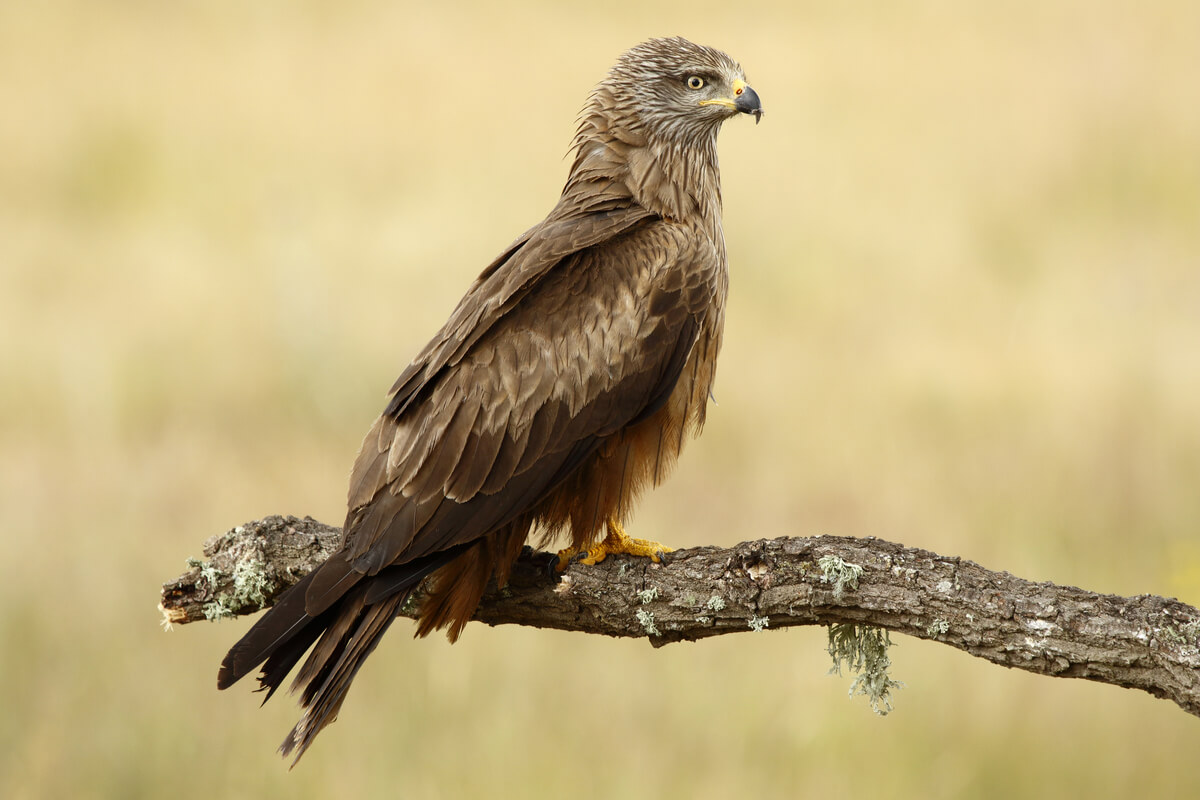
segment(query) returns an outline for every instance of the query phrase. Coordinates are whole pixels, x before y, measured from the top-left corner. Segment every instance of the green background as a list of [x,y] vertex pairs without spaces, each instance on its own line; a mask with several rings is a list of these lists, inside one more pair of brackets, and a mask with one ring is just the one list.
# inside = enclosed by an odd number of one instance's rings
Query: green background
[[822,629],[771,631],[666,648],[550,632],[470,626],[459,644],[412,640],[400,621],[358,678],[341,716],[291,774],[273,751],[298,714],[288,696],[259,709],[248,684],[218,694],[215,668],[247,620],[161,631],[156,592],[211,535],[272,512],[341,521],[348,468],[390,382],[445,317],[476,272],[556,201],[577,109],[620,51],[649,36],[682,34],[739,58],[768,111],[760,126],[734,119],[720,141],[732,283],[725,345],[706,436],[690,446],[671,481],[643,501],[630,532],[683,546],[787,535],[872,535],[967,558],[1023,576],[1120,594],[1157,593],[1200,603],[1200,10],[1197,2],[746,2],[466,4],[243,2],[3,3],[0,22],[0,797],[407,797],[1200,796],[1200,720],[1143,693],[1004,670],[935,643],[898,639],[892,675],[907,684],[886,719],[846,696],[850,678],[829,677]]

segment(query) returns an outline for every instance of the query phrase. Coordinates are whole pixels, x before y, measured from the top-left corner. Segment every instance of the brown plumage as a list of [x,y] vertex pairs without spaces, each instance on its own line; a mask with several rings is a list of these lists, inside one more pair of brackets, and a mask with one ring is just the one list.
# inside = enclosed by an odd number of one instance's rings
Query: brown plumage
[[299,759],[320,729],[335,717],[352,678],[418,582],[433,573],[433,588],[420,613],[419,636],[443,627],[456,640],[493,577],[501,584],[531,532],[547,537],[568,530],[575,547],[595,541],[609,518],[623,520],[641,489],[663,480],[687,438],[702,426],[721,340],[727,280],[715,135],[724,120],[740,112],[761,116],[761,106],[737,62],[718,51],[673,38],[648,41],[624,53],[587,102],[573,145],[574,160],[561,199],[545,220],[518,238],[476,279],[447,322],[396,381],[386,408],[366,436],[352,473],[342,549],[282,597],[229,652],[220,669],[218,686],[224,689],[262,663],[261,687],[273,693],[307,650],[312,650],[293,683],[306,710],[280,750]]

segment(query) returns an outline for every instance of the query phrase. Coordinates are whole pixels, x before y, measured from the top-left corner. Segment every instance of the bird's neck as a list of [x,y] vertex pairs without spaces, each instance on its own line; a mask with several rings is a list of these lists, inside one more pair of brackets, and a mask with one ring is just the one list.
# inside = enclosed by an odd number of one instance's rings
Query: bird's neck
[[720,234],[721,194],[715,130],[690,138],[659,139],[646,135],[629,122],[606,114],[585,113],[573,146],[575,156],[563,197],[579,192],[594,195],[598,190],[609,198],[620,194],[663,218],[714,227],[714,235]]
[[719,222],[722,201],[715,139],[715,135],[693,142],[652,142],[630,153],[628,176],[632,192],[639,202],[662,216],[682,221],[698,218]]

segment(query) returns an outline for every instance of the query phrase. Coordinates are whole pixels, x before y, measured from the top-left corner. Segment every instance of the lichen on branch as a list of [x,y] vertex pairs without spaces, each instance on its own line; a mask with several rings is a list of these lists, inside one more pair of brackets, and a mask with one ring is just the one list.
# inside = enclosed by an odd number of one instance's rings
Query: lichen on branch
[[[1172,701],[1191,714],[1200,716],[1200,610],[1175,600],[1152,595],[1118,597],[1050,583],[1035,583],[967,561],[881,540],[826,536],[750,541],[727,548],[706,547],[676,550],[665,563],[616,555],[596,565],[573,564],[559,577],[549,567],[556,556],[527,550],[519,557],[506,588],[489,588],[474,617],[489,625],[511,624],[646,639],[655,647],[737,632],[760,632],[801,625],[830,627],[830,650],[836,665],[859,670],[850,692],[865,694],[877,712],[886,713],[898,684],[888,676],[887,646],[892,632],[932,640],[995,663],[1049,676],[1083,678],[1141,690]],[[160,608],[168,625],[259,611],[338,549],[341,530],[307,518],[275,516],[242,525],[205,543],[203,560],[188,560],[188,572],[162,586]],[[418,591],[399,613],[414,617],[423,595]]]

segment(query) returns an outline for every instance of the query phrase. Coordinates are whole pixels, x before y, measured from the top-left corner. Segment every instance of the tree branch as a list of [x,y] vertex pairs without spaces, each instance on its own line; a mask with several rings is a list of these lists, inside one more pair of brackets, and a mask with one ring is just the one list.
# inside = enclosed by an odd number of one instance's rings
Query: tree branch
[[[1173,701],[1190,714],[1200,716],[1200,610],[1175,600],[1148,594],[1127,598],[1048,583],[1035,583],[967,561],[872,538],[827,537],[748,541],[729,548],[704,547],[675,551],[664,564],[617,556],[595,566],[571,565],[557,580],[548,568],[553,555],[525,549],[505,589],[490,588],[474,618],[490,625],[513,624],[626,637],[647,637],[654,646],[729,633],[803,625],[863,625],[937,641],[992,662],[1050,676],[1084,678],[1142,690]],[[189,560],[190,571],[163,586],[160,607],[168,624],[254,613],[336,551],[342,531],[308,518],[275,516],[243,525],[204,543],[205,562]],[[401,612],[413,617],[421,599],[419,593]]]

